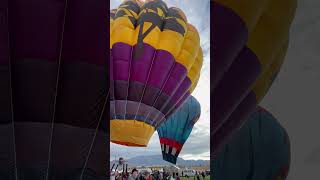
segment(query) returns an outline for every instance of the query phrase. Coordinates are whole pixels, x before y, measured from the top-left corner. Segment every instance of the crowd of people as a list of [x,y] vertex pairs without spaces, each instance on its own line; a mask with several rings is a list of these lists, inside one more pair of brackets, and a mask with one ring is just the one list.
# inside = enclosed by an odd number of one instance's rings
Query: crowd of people
[[[193,179],[196,180],[201,180],[201,176],[202,178],[202,180],[206,180],[205,179],[207,175],[206,172],[203,171],[201,172],[196,171],[195,176],[193,176]],[[187,177],[189,180],[189,176],[187,175],[184,177]],[[182,176],[185,176],[184,175],[182,171]]]
[[112,179],[117,180],[162,180],[163,178],[163,174],[159,172],[156,172],[150,173],[146,171],[139,172],[137,169],[134,169],[130,172],[132,173],[126,172],[119,173],[117,170],[112,176]]
[[[124,172],[120,173],[117,171],[111,176],[111,180],[180,180],[181,178],[179,174],[177,173],[172,173],[155,171],[151,173],[150,173],[146,171],[139,172],[136,168],[132,169],[131,173],[127,172]],[[188,179],[201,180],[205,180],[206,176],[207,176],[205,172],[196,172],[195,176],[190,177],[186,176]],[[183,173],[180,175],[183,176]]]

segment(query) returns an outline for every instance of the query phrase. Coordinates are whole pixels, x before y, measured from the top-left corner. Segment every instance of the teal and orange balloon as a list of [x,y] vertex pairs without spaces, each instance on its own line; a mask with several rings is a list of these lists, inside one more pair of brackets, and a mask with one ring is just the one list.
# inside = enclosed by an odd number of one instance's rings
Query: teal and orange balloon
[[171,163],[175,164],[184,144],[187,140],[190,135],[195,124],[200,118],[201,110],[200,103],[191,95],[182,106],[165,122],[160,126],[157,130],[159,137],[162,151],[163,159]]

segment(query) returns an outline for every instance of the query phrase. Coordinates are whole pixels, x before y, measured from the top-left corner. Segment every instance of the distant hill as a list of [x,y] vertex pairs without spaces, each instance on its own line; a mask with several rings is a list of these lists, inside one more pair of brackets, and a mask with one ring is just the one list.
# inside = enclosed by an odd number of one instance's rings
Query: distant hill
[[[160,165],[158,166],[167,165],[172,165],[172,164],[167,162],[162,159],[162,155],[150,155],[146,156],[138,156],[125,160],[128,162],[128,166],[155,166]],[[185,160],[181,158],[178,158],[177,163],[177,165],[182,166],[207,166],[211,163],[210,162],[209,160]],[[112,165],[114,162],[115,161],[111,161],[110,163],[112,167]]]

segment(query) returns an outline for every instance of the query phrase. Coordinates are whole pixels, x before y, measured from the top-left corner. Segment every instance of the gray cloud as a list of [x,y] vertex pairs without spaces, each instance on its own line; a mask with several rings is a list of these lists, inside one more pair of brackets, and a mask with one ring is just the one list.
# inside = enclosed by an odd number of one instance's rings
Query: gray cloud
[[307,156],[305,159],[305,163],[308,164],[318,164],[320,167],[320,146],[316,148],[309,154]]
[[203,131],[203,128],[195,127],[194,127],[193,131],[189,138],[185,144],[185,145],[181,154],[182,157],[187,156],[193,155],[197,156],[202,155],[208,157],[210,153],[210,133],[207,132],[209,131]]
[[119,0],[111,0],[110,3],[110,8],[113,9],[117,8],[121,3],[123,1]]
[[320,1],[308,0],[299,0],[298,8],[292,29],[290,39],[290,44],[284,65],[276,81],[262,103],[263,106],[270,110],[287,130],[291,141],[291,151],[292,161],[289,175],[289,179],[293,180],[308,179],[317,179],[314,177],[319,177],[319,172],[320,164],[319,160],[320,154],[320,142],[318,139],[320,136],[319,105],[320,99],[319,95],[320,89],[319,85],[320,79],[320,70],[319,72],[320,63],[319,59],[320,55],[320,50],[319,46],[320,38],[319,34],[320,30],[319,12],[320,6]]

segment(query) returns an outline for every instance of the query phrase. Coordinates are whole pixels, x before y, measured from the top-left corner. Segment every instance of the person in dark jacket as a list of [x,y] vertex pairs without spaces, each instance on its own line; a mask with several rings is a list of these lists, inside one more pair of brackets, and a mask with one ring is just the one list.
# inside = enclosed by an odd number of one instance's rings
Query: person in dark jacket
[[201,174],[203,178],[204,179],[205,179],[205,175],[206,176],[203,170]]

